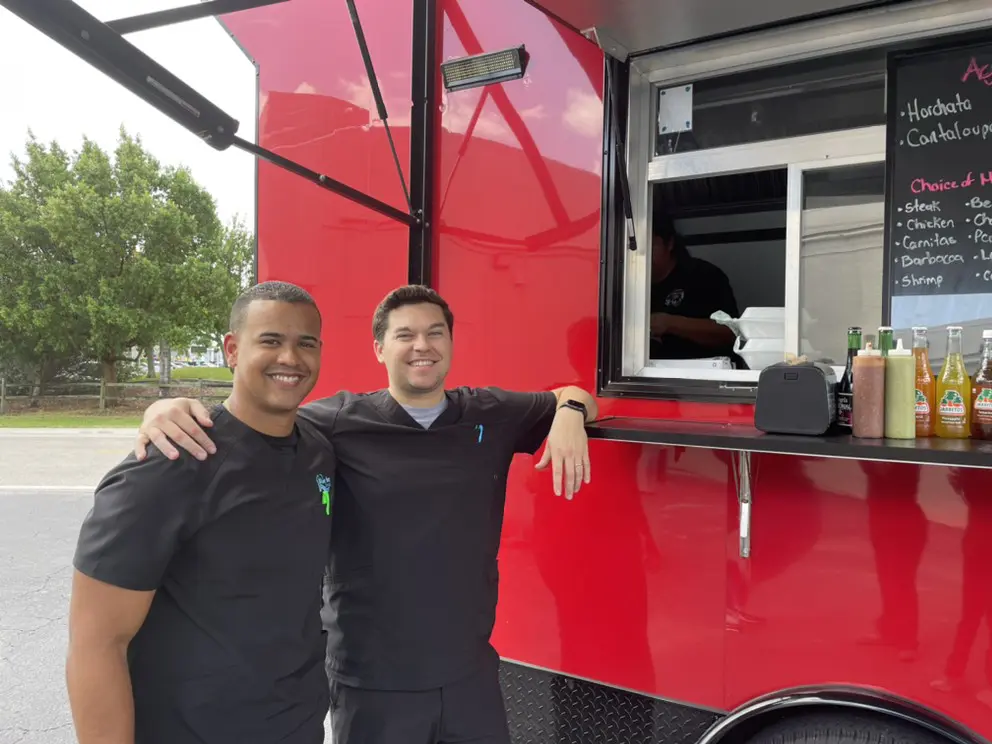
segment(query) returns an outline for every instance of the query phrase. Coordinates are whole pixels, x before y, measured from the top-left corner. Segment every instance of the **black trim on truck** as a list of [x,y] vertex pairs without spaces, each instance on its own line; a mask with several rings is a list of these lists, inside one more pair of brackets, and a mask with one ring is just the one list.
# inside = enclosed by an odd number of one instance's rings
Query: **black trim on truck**
[[894,738],[911,742],[943,742],[947,744],[988,744],[987,740],[968,728],[923,705],[883,690],[839,685],[810,686],[781,690],[756,698],[730,712],[654,696],[502,658],[499,675],[511,737],[514,742],[569,744],[737,744],[777,739],[773,736],[792,724],[798,729],[813,722],[843,725],[856,734],[879,724],[900,735]]
[[694,744],[724,713],[546,670],[504,659],[500,665],[499,677],[505,703],[511,741],[516,743],[567,744]]
[[637,236],[636,243],[626,239],[629,202],[625,185],[627,149],[624,134],[628,128],[629,64],[604,54],[603,193],[601,231],[599,338],[597,372],[597,393],[602,397],[626,397],[639,399],[684,400],[700,402],[754,403],[757,383],[740,383],[672,378],[665,379],[625,376],[622,371],[624,306],[624,268],[626,250],[645,249],[649,236]]
[[420,219],[419,225],[410,228],[408,279],[409,283],[431,286],[433,279],[433,255],[432,248],[433,234],[431,220],[434,207],[435,183],[435,159],[436,117],[439,110],[437,98],[437,80],[439,73],[437,62],[437,28],[438,22],[436,0],[413,0],[412,107],[410,158],[410,197],[412,214]]
[[855,712],[867,713],[881,721],[894,719],[939,736],[950,744],[987,744],[987,740],[946,716],[912,701],[877,689],[870,690],[851,686],[808,686],[775,692],[752,701],[719,720],[703,735],[697,744],[725,744],[747,741],[771,724],[780,724],[787,719],[799,719],[810,714],[830,714],[841,720]]
[[860,439],[847,434],[835,433],[819,436],[763,433],[752,426],[742,424],[698,422],[648,418],[606,417],[589,424],[587,430],[588,438],[666,446],[693,447],[699,448],[868,461],[895,462],[968,468],[992,469],[992,442],[981,440],[960,440],[933,438],[905,440],[887,439]]

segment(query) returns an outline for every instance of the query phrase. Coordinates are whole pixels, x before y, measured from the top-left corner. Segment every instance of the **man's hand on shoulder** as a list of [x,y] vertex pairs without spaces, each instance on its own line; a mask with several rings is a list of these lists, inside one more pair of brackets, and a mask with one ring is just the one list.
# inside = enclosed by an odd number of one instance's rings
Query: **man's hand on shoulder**
[[146,446],[153,443],[168,459],[174,460],[179,457],[179,452],[174,443],[200,460],[205,460],[208,454],[216,453],[216,446],[201,427],[211,427],[213,423],[208,410],[198,400],[185,398],[159,400],[146,409],[136,440],[134,450],[137,460],[144,460],[147,456]]

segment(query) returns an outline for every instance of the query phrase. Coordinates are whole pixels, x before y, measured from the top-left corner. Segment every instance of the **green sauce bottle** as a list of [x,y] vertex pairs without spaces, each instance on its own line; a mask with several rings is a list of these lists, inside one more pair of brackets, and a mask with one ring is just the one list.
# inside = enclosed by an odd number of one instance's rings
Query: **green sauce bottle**
[[885,437],[895,439],[916,439],[916,362],[912,350],[904,348],[900,337],[895,348],[891,348],[885,358]]

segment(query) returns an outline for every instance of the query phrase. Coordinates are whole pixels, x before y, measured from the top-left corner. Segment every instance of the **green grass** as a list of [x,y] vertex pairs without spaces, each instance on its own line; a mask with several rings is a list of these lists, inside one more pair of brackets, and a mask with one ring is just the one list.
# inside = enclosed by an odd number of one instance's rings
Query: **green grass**
[[0,416],[0,428],[87,428],[118,427],[137,428],[141,421],[141,414],[119,414],[115,413],[101,414],[94,412],[87,412],[42,411],[38,412],[11,413]]
[[[203,380],[229,382],[233,380],[233,373],[227,367],[185,367],[178,369],[172,369],[172,381],[180,381]],[[153,380],[157,381],[159,377],[149,378],[146,377],[141,380]]]

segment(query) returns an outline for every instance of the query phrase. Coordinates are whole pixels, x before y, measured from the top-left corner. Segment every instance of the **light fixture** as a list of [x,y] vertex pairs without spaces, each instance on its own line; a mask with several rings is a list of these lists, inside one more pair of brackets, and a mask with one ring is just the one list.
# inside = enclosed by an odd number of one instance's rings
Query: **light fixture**
[[530,58],[524,45],[517,47],[450,60],[441,64],[442,79],[445,89],[450,92],[519,79],[524,76]]

